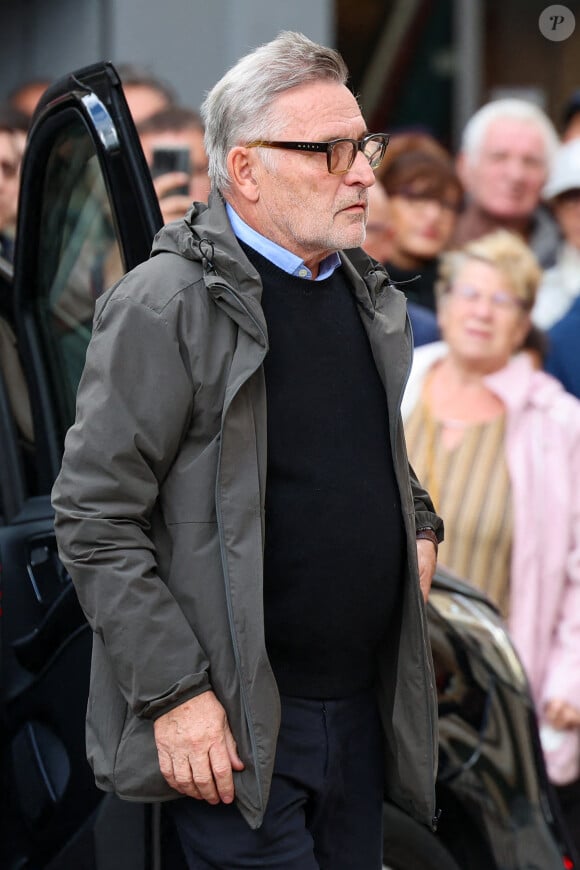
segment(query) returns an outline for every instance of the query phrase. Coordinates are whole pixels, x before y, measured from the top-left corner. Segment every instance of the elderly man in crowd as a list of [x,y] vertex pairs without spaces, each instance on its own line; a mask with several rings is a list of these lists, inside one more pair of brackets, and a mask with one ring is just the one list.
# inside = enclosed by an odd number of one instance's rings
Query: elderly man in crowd
[[546,209],[540,203],[542,189],[547,180],[553,158],[558,146],[557,134],[551,122],[541,109],[529,101],[509,98],[490,102],[476,112],[465,127],[458,159],[458,171],[467,195],[465,209],[459,218],[454,237],[454,245],[458,247],[497,228],[504,228],[518,233],[531,246],[543,267],[549,265],[554,261],[559,239],[557,226]]
[[208,207],[200,203],[157,235],[152,257],[101,298],[78,397],[77,421],[67,436],[63,466],[54,491],[58,544],[94,632],[92,691],[89,703],[88,750],[100,786],[143,801],[167,798],[190,868],[276,867],[291,870],[381,870],[383,794],[430,827],[434,816],[437,709],[424,609],[443,525],[407,463],[399,409],[412,349],[404,296],[358,246],[364,241],[368,191],[387,144],[387,136],[368,132],[339,54],[288,31],[240,60],[212,89],[202,107],[212,187]]

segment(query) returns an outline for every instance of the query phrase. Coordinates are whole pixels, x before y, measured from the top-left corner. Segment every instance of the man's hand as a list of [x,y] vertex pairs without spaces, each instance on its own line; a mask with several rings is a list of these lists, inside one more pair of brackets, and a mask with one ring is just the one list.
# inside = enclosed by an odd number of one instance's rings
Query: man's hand
[[420,586],[423,597],[426,603],[428,597],[437,561],[436,549],[434,543],[427,539],[416,539]]
[[230,729],[224,709],[212,691],[208,691],[184,703],[158,718],[153,725],[161,772],[171,787],[183,794],[215,805],[221,801],[227,804],[234,800],[233,770],[240,771],[245,767],[238,755],[236,744]]
[[176,187],[190,183],[190,178],[186,173],[178,172],[172,172],[161,175],[154,179],[153,183],[158,197],[164,223],[168,223],[179,218],[183,217],[191,206],[193,198],[190,194],[175,193]]

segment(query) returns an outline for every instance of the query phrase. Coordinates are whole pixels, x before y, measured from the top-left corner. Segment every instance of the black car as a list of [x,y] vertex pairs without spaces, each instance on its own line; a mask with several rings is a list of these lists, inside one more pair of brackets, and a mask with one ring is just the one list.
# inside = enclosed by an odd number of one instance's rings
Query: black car
[[[6,870],[172,870],[183,866],[160,806],[123,802],[96,789],[85,757],[84,722],[92,639],[67,573],[57,557],[49,492],[60,465],[64,434],[74,418],[75,394],[90,334],[95,299],[103,289],[146,257],[162,218],[149,173],[115,68],[99,63],[63,78],[47,91],[35,115],[24,157],[14,269],[0,259],[0,720],[0,867]],[[394,807],[385,806],[385,867],[395,870],[553,870],[576,867],[545,774],[534,711],[524,673],[499,618],[487,601],[470,587],[440,572],[435,580],[428,610],[439,697],[440,747],[438,798],[441,815],[438,835],[422,828]]]

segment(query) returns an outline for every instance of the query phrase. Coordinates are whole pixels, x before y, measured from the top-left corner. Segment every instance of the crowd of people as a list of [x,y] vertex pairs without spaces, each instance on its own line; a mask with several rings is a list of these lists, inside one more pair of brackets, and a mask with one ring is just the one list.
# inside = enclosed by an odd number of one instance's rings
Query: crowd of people
[[[358,259],[349,260],[349,282],[342,279],[336,252],[362,245],[388,283],[406,296],[415,349],[402,409],[418,531],[418,564],[425,596],[433,567],[425,548],[439,545],[439,562],[482,589],[501,611],[527,671],[537,708],[547,766],[580,851],[580,354],[576,347],[580,333],[580,93],[572,94],[559,129],[538,106],[521,99],[499,99],[483,105],[466,124],[456,156],[428,133],[396,131],[385,150],[383,133],[369,138],[336,56],[326,55],[327,67],[311,66],[310,45],[288,38],[242,62],[208,98],[201,113],[180,105],[170,87],[128,66],[118,68],[148,164],[153,170],[156,148],[182,146],[189,150],[189,170],[156,176],[154,182],[165,224],[181,219],[195,201],[187,219],[197,237],[212,239],[245,294],[258,273],[266,290],[260,311],[255,298],[246,305],[255,313],[239,349],[232,344],[231,321],[213,321],[205,309],[194,315],[218,336],[223,351],[204,375],[224,384],[243,352],[241,379],[267,330],[272,342],[263,382],[253,384],[245,400],[253,408],[254,456],[245,472],[257,511],[264,508],[262,439],[268,439],[264,602],[253,601],[252,627],[266,642],[276,679],[274,684],[261,647],[244,651],[262,695],[248,682],[264,744],[259,763],[253,754],[251,731],[238,704],[233,667],[209,636],[191,641],[181,612],[174,640],[155,638],[170,663],[144,691],[160,698],[135,701],[151,707],[162,772],[170,786],[209,803],[205,808],[177,805],[175,819],[189,854],[215,854],[214,820],[228,827],[240,849],[252,848],[230,810],[211,814],[207,806],[232,804],[232,771],[242,785],[242,815],[252,823],[265,817],[259,788],[271,789],[282,814],[301,789],[281,790],[277,766],[295,764],[290,748],[282,761],[271,741],[277,727],[263,707],[265,697],[277,709],[275,685],[282,689],[282,734],[309,728],[318,714],[311,700],[327,693],[336,698],[338,666],[344,683],[346,661],[335,653],[339,628],[316,644],[309,621],[307,636],[327,668],[323,680],[302,666],[312,647],[275,640],[282,628],[299,634],[310,595],[303,583],[326,577],[329,565],[346,601],[356,530],[373,529],[374,504],[389,510],[376,485],[364,490],[343,469],[360,469],[390,490],[404,472],[379,458],[378,439],[390,436],[378,423],[383,409],[378,373],[363,348],[377,339],[355,327],[348,297],[358,293]],[[55,496],[59,535],[81,598],[101,637],[97,658],[105,659],[107,633],[126,679],[125,696],[140,689],[135,666],[114,638],[125,630],[112,610],[118,594],[106,585],[96,597],[98,558],[94,503],[114,497],[93,475],[99,447],[91,444],[91,472],[85,455],[93,410],[81,390],[78,421],[70,438]],[[157,497],[163,501],[168,538],[187,509],[171,506],[181,484],[172,478],[155,490],[153,474],[168,475],[165,451],[172,444],[175,465],[206,462],[200,481],[190,476],[187,484],[203,487],[216,471],[215,439],[225,437],[223,462],[233,447],[214,419],[213,394],[203,415],[207,425],[188,443],[183,428],[190,409],[180,391],[180,368],[172,400],[185,403],[182,414],[162,401],[144,436],[153,453],[144,459],[134,437],[113,460],[106,450],[101,459],[125,483],[125,508],[134,496],[135,540],[112,521],[105,534],[118,547],[141,547],[145,515]],[[11,258],[15,227],[19,162],[34,103],[47,83],[31,81],[0,108],[0,256]],[[221,773],[213,767],[217,792],[198,779],[194,763],[183,781],[177,771],[178,729],[191,729],[194,709],[219,732],[224,748]],[[108,367],[98,340],[89,354],[85,384],[123,397],[143,425],[147,398]],[[330,204],[323,181],[349,178],[356,168],[349,220],[334,236],[333,257],[319,240]],[[377,711],[366,696],[372,673],[356,631],[379,631],[367,611],[357,610],[352,654],[366,677],[353,681],[347,697],[364,695],[365,729],[377,737]],[[322,181],[315,161],[299,163],[278,190],[269,175],[284,166],[277,151],[309,139],[310,151],[327,151]],[[143,299],[149,299],[168,250],[185,257],[168,227],[142,280]],[[327,490],[338,467],[353,501],[319,504],[303,481],[310,478]],[[303,76],[269,91],[273,59],[284,65],[288,56],[305,64]],[[383,618],[400,618],[405,573],[398,561],[391,578],[398,586],[391,600],[379,599]],[[156,341],[172,366],[179,364],[156,325],[143,321],[142,334],[130,335],[139,359],[141,341]],[[331,444],[316,422],[362,412],[366,442],[342,419]],[[125,339],[121,292],[117,292],[117,320],[102,316],[108,342]],[[397,500],[388,544],[396,550],[407,535]],[[201,547],[204,571],[216,571],[210,556],[219,545],[208,527]],[[206,606],[181,589],[191,625],[204,636],[194,609]],[[180,672],[180,636],[199,673]],[[338,136],[355,136],[356,151],[321,145]],[[297,294],[304,277],[320,282],[315,309],[311,292]],[[333,553],[337,539],[326,540],[330,514],[346,546]],[[179,539],[173,545],[193,563],[200,558],[192,544]],[[271,848],[283,825],[279,817],[266,815]],[[340,376],[357,401],[340,400],[332,384]],[[376,561],[369,560],[374,595],[385,579]],[[322,845],[332,826],[321,816],[313,830]],[[336,740],[354,726],[341,709]],[[291,605],[282,587],[287,581],[300,594]],[[324,123],[336,110],[350,125],[340,125]],[[109,575],[114,567],[110,547],[101,554]],[[261,110],[266,118],[261,139],[246,132],[258,128]],[[247,411],[237,406],[237,427],[248,426]],[[348,366],[335,341],[349,340]],[[316,368],[321,345],[330,368]],[[304,456],[296,458],[291,439],[304,445]],[[250,86],[247,104],[240,85],[246,75]],[[260,430],[266,397],[271,416]],[[92,516],[80,519],[85,495]],[[378,847],[372,837],[364,847],[370,856]],[[325,335],[324,323],[336,324],[337,334]],[[287,510],[302,518],[288,528]],[[243,483],[229,467],[232,488]],[[210,366],[211,340],[201,355]],[[245,770],[235,744],[252,764]],[[171,607],[157,590],[156,606]],[[330,614],[340,628],[342,616],[338,608]],[[157,621],[143,608],[144,625]],[[104,764],[111,747],[99,748]],[[424,639],[414,637],[416,657]],[[292,365],[294,383],[283,376]]]
[[414,329],[416,349],[402,409],[410,461],[446,524],[438,561],[483,590],[502,612],[529,676],[537,708],[548,773],[558,793],[578,849],[580,845],[580,395],[580,143],[580,102],[576,94],[566,109],[561,139],[549,118],[536,106],[523,100],[501,99],[482,106],[467,123],[455,160],[428,136],[393,135],[394,149],[377,172],[383,198],[369,196],[369,252],[382,260],[395,284],[407,295],[412,323],[416,304],[421,306],[421,320]]

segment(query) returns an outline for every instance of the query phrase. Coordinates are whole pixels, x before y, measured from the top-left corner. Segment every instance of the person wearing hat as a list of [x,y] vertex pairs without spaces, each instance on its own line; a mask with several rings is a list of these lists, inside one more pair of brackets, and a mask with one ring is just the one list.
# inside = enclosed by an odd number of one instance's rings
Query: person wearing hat
[[560,147],[557,151],[550,175],[543,189],[543,198],[550,207],[562,234],[562,240],[558,249],[554,266],[545,270],[532,316],[534,324],[544,330],[548,330],[566,314],[580,294],[580,139],[573,139]]

